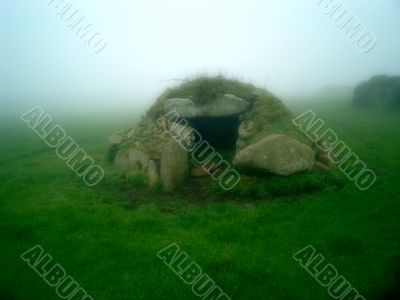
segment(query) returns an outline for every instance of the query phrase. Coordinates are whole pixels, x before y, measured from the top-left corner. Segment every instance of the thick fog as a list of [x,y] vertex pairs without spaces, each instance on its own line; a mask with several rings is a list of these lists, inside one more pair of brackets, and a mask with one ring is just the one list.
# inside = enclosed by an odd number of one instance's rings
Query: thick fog
[[[149,0],[114,1],[98,0],[83,1],[41,0],[34,1],[16,0],[5,0],[0,3],[1,28],[1,44],[0,95],[2,112],[15,106],[23,109],[38,105],[48,109],[103,111],[114,109],[145,109],[165,87],[178,83],[180,79],[199,73],[221,73],[247,81],[268,89],[283,99],[312,93],[326,87],[349,87],[376,74],[400,74],[400,0],[345,0],[335,1],[350,11],[353,17],[361,22],[366,33],[363,40],[353,44],[329,14],[329,8],[324,7],[329,0]],[[79,15],[99,33],[89,46],[71,27]],[[72,10],[80,10],[72,17]],[[68,4],[72,9],[67,11]]]

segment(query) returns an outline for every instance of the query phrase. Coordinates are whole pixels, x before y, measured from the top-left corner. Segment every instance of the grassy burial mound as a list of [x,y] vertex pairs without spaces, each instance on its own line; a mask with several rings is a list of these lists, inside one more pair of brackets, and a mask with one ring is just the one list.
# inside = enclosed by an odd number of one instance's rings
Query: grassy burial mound
[[[181,185],[187,178],[214,177],[221,179],[231,171],[253,179],[245,181],[257,187],[261,183],[255,179],[267,176],[288,176],[300,173],[306,173],[314,170],[318,159],[321,155],[311,143],[292,123],[293,115],[280,100],[268,91],[234,79],[228,79],[221,76],[201,76],[190,80],[186,80],[180,85],[169,88],[161,94],[149,110],[146,116],[135,126],[114,134],[109,140],[110,144],[109,158],[118,170],[124,173],[134,173],[142,175],[150,186],[161,185],[165,191],[170,191]],[[211,153],[207,158],[199,159],[199,152]],[[172,113],[176,118],[169,118]],[[205,143],[208,148],[204,150]]]
[[394,77],[384,75],[380,75],[382,76],[377,76],[367,81],[360,84],[355,88],[353,102],[354,105],[359,107],[374,108],[386,110],[400,110],[400,76]]

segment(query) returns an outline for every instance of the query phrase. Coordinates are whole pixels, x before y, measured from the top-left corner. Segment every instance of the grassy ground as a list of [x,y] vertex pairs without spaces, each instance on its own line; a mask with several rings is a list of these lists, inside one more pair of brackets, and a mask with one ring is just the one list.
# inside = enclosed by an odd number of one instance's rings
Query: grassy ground
[[[95,188],[89,188],[27,127],[16,119],[12,121],[3,120],[1,125],[0,182],[0,236],[1,250],[0,299],[59,299],[54,290],[20,259],[20,254],[39,243],[94,299],[199,299],[155,254],[160,250],[175,241],[232,299],[331,299],[325,288],[321,287],[292,257],[295,252],[311,244],[367,299],[395,299],[395,288],[399,284],[400,264],[399,180],[400,176],[400,115],[367,112],[353,109],[343,102],[332,102],[290,107],[297,113],[311,108],[377,173],[378,181],[369,191],[361,192],[350,182],[337,191],[325,191],[282,199],[272,198],[254,202],[250,199],[243,201],[215,196],[208,199],[197,199],[197,193],[186,192],[162,197],[157,193],[119,186],[110,174]],[[111,133],[127,127],[132,120],[109,121],[103,117],[85,120],[61,119],[57,120],[80,145],[109,171],[105,156],[108,137]]]

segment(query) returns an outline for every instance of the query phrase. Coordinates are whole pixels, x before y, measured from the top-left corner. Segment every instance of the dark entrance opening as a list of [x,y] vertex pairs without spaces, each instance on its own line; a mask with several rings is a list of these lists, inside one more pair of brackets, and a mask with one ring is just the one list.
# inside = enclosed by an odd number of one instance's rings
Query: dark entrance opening
[[210,143],[216,150],[229,151],[234,151],[236,146],[236,142],[238,137],[238,130],[240,123],[238,115],[230,115],[232,116],[214,117],[202,117],[188,118],[187,120],[192,128],[196,129],[201,135],[204,140]]

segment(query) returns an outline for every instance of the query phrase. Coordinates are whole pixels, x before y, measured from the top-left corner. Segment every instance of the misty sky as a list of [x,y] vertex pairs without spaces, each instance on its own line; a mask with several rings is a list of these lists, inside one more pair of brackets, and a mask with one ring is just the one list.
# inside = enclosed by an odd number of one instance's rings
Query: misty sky
[[95,110],[112,106],[122,108],[134,105],[149,106],[154,99],[165,87],[175,82],[165,80],[182,78],[198,73],[214,73],[219,71],[269,89],[282,98],[297,92],[303,93],[326,86],[337,85],[352,85],[375,74],[400,74],[400,0],[341,0],[342,4],[351,9],[353,13],[377,38],[377,46],[368,54],[361,54],[342,33],[316,5],[314,0],[124,0],[116,1],[96,0],[64,1],[73,4],[102,34],[109,44],[101,53],[95,54],[67,27],[67,23],[56,14],[57,10],[47,5],[50,0],[1,0],[0,5],[1,24],[0,29],[1,42],[0,97],[3,104],[22,103],[27,107],[35,105],[46,107],[76,107]]

